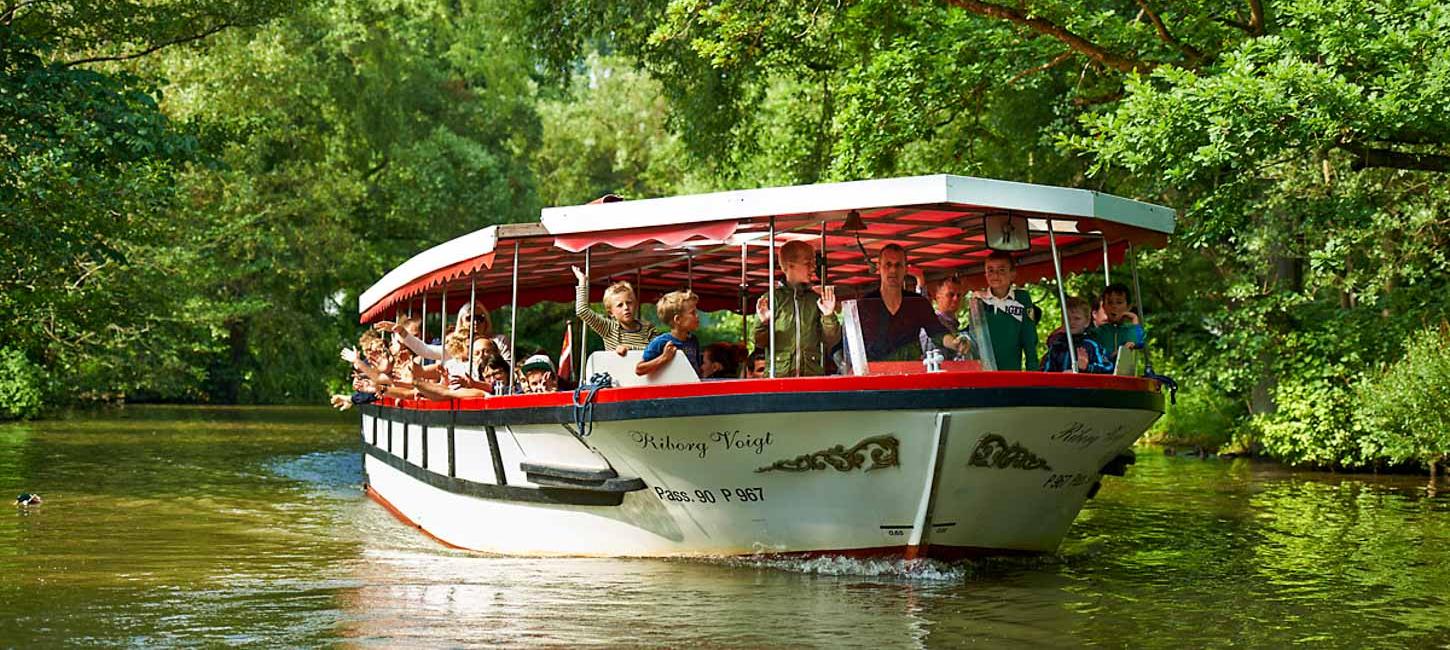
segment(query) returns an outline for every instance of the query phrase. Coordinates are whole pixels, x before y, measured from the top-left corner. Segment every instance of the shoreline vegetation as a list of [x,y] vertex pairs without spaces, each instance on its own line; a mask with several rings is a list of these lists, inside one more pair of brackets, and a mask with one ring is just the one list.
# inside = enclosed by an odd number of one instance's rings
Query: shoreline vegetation
[[[1026,10],[1008,3],[743,3],[455,0],[121,1],[90,5],[0,0],[0,315],[0,420],[43,417],[60,409],[114,401],[213,404],[321,403],[347,380],[335,350],[357,338],[357,294],[388,269],[430,245],[490,224],[535,220],[541,206],[583,203],[611,192],[627,198],[928,173],[950,173],[1093,189],[1175,207],[1180,229],[1167,246],[1138,260],[1153,367],[1184,386],[1148,441],[1344,471],[1390,469],[1443,473],[1450,441],[1450,63],[1450,11],[1435,3],[1249,2],[1187,7],[1041,0]],[[520,349],[556,352],[571,305],[540,305],[518,313]],[[740,316],[718,314],[701,329],[706,342],[737,337]],[[1068,293],[1091,294],[1103,276],[1087,274],[1068,281]],[[1032,286],[1033,298],[1053,315],[1056,291]]]

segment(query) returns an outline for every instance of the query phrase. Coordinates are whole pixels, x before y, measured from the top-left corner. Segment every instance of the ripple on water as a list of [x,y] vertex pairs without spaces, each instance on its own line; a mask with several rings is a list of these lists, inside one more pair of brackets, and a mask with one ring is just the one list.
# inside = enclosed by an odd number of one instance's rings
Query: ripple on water
[[931,559],[875,558],[859,558],[835,555],[825,555],[810,557],[787,557],[759,555],[753,556],[702,559],[697,561],[718,563],[723,566],[776,570],[797,573],[828,576],[867,577],[880,577],[923,582],[961,582],[973,575],[973,565],[966,563],[949,563]]

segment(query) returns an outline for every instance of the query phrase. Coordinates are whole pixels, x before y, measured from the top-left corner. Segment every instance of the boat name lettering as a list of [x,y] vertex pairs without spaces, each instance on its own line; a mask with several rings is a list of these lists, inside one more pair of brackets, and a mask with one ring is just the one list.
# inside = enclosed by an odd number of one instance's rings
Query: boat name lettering
[[1004,469],[1013,468],[1024,470],[1042,469],[1050,472],[1051,468],[1045,460],[1018,443],[1010,443],[1002,436],[992,433],[983,437],[973,450],[968,464],[973,466]]
[[710,435],[711,440],[721,444],[725,450],[735,450],[750,449],[757,455],[762,454],[765,448],[773,443],[773,433],[768,431],[761,435],[754,435],[736,430],[734,431],[717,431]]
[[709,447],[706,441],[688,441],[676,440],[668,434],[658,435],[640,431],[631,431],[631,439],[643,449],[650,449],[662,451],[670,451],[695,454],[701,459],[705,458]]
[[1092,474],[1079,473],[1069,474],[1058,474],[1054,473],[1045,480],[1042,486],[1045,489],[1061,489],[1069,487],[1075,487],[1087,484],[1093,482],[1096,475]]
[[1049,439],[1083,448],[1089,447],[1103,439],[1114,444],[1129,433],[1126,426],[1120,425],[1105,433],[1097,430],[1080,422],[1075,422],[1066,428],[1052,435]]
[[1081,422],[1074,422],[1068,427],[1052,435],[1050,439],[1056,441],[1074,445],[1080,448],[1084,448],[1092,445],[1100,440],[1102,436],[1091,427]]

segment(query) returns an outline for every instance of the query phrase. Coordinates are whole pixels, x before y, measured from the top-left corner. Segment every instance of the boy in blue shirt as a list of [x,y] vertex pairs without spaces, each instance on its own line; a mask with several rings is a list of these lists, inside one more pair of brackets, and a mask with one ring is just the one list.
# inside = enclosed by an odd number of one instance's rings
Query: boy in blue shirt
[[697,310],[698,296],[689,291],[675,291],[661,297],[657,303],[657,314],[660,321],[671,330],[654,338],[643,351],[642,361],[635,366],[637,375],[649,374],[669,363],[677,352],[684,353],[698,376],[701,366],[701,355],[699,342],[692,332],[698,329],[700,323]]
[[[1068,297],[1066,304],[1068,323],[1071,329],[1077,364],[1077,371],[1083,373],[1112,373],[1114,364],[1109,361],[1102,346],[1092,339],[1088,331],[1092,318],[1092,307],[1087,301],[1076,297]],[[1043,370],[1047,372],[1061,372],[1073,370],[1072,361],[1069,357],[1067,337],[1060,326],[1047,339],[1047,354],[1044,360]]]

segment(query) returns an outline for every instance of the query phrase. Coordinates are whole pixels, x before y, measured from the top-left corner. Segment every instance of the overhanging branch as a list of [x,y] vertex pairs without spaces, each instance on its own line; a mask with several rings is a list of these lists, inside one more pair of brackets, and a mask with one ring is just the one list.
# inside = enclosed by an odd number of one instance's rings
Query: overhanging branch
[[1185,57],[1186,67],[1198,67],[1204,58],[1203,53],[1192,46],[1179,40],[1170,33],[1161,18],[1150,8],[1145,0],[1136,0],[1143,13],[1153,25],[1161,41],[1179,50]]
[[63,63],[61,67],[71,67],[84,64],[111,61],[121,61],[139,58],[153,53],[166,47],[196,41],[217,33],[235,25],[229,22],[223,22],[200,33],[177,38],[159,43],[137,52],[121,55],[89,57]]
[[1008,21],[1059,40],[1075,51],[1082,54],[1104,66],[1125,73],[1137,72],[1144,73],[1151,71],[1158,64],[1151,62],[1131,59],[1114,54],[1103,47],[1084,38],[1057,24],[1042,18],[1027,15],[1015,8],[976,0],[945,0],[949,4],[979,15]]
[[1073,50],[1069,49],[1045,64],[1040,65],[1021,71],[1008,80],[1007,85],[1011,85],[1024,78],[1033,74],[1047,70],[1056,66],[1070,59],[1075,53]]
[[0,16],[0,24],[10,25],[20,9],[30,6],[44,3],[52,0],[23,0],[12,6],[7,4]]
[[1368,147],[1359,143],[1342,142],[1337,147],[1355,156],[1351,162],[1351,169],[1355,171],[1373,167],[1436,172],[1450,172],[1450,156],[1435,154],[1407,153],[1387,149]]

